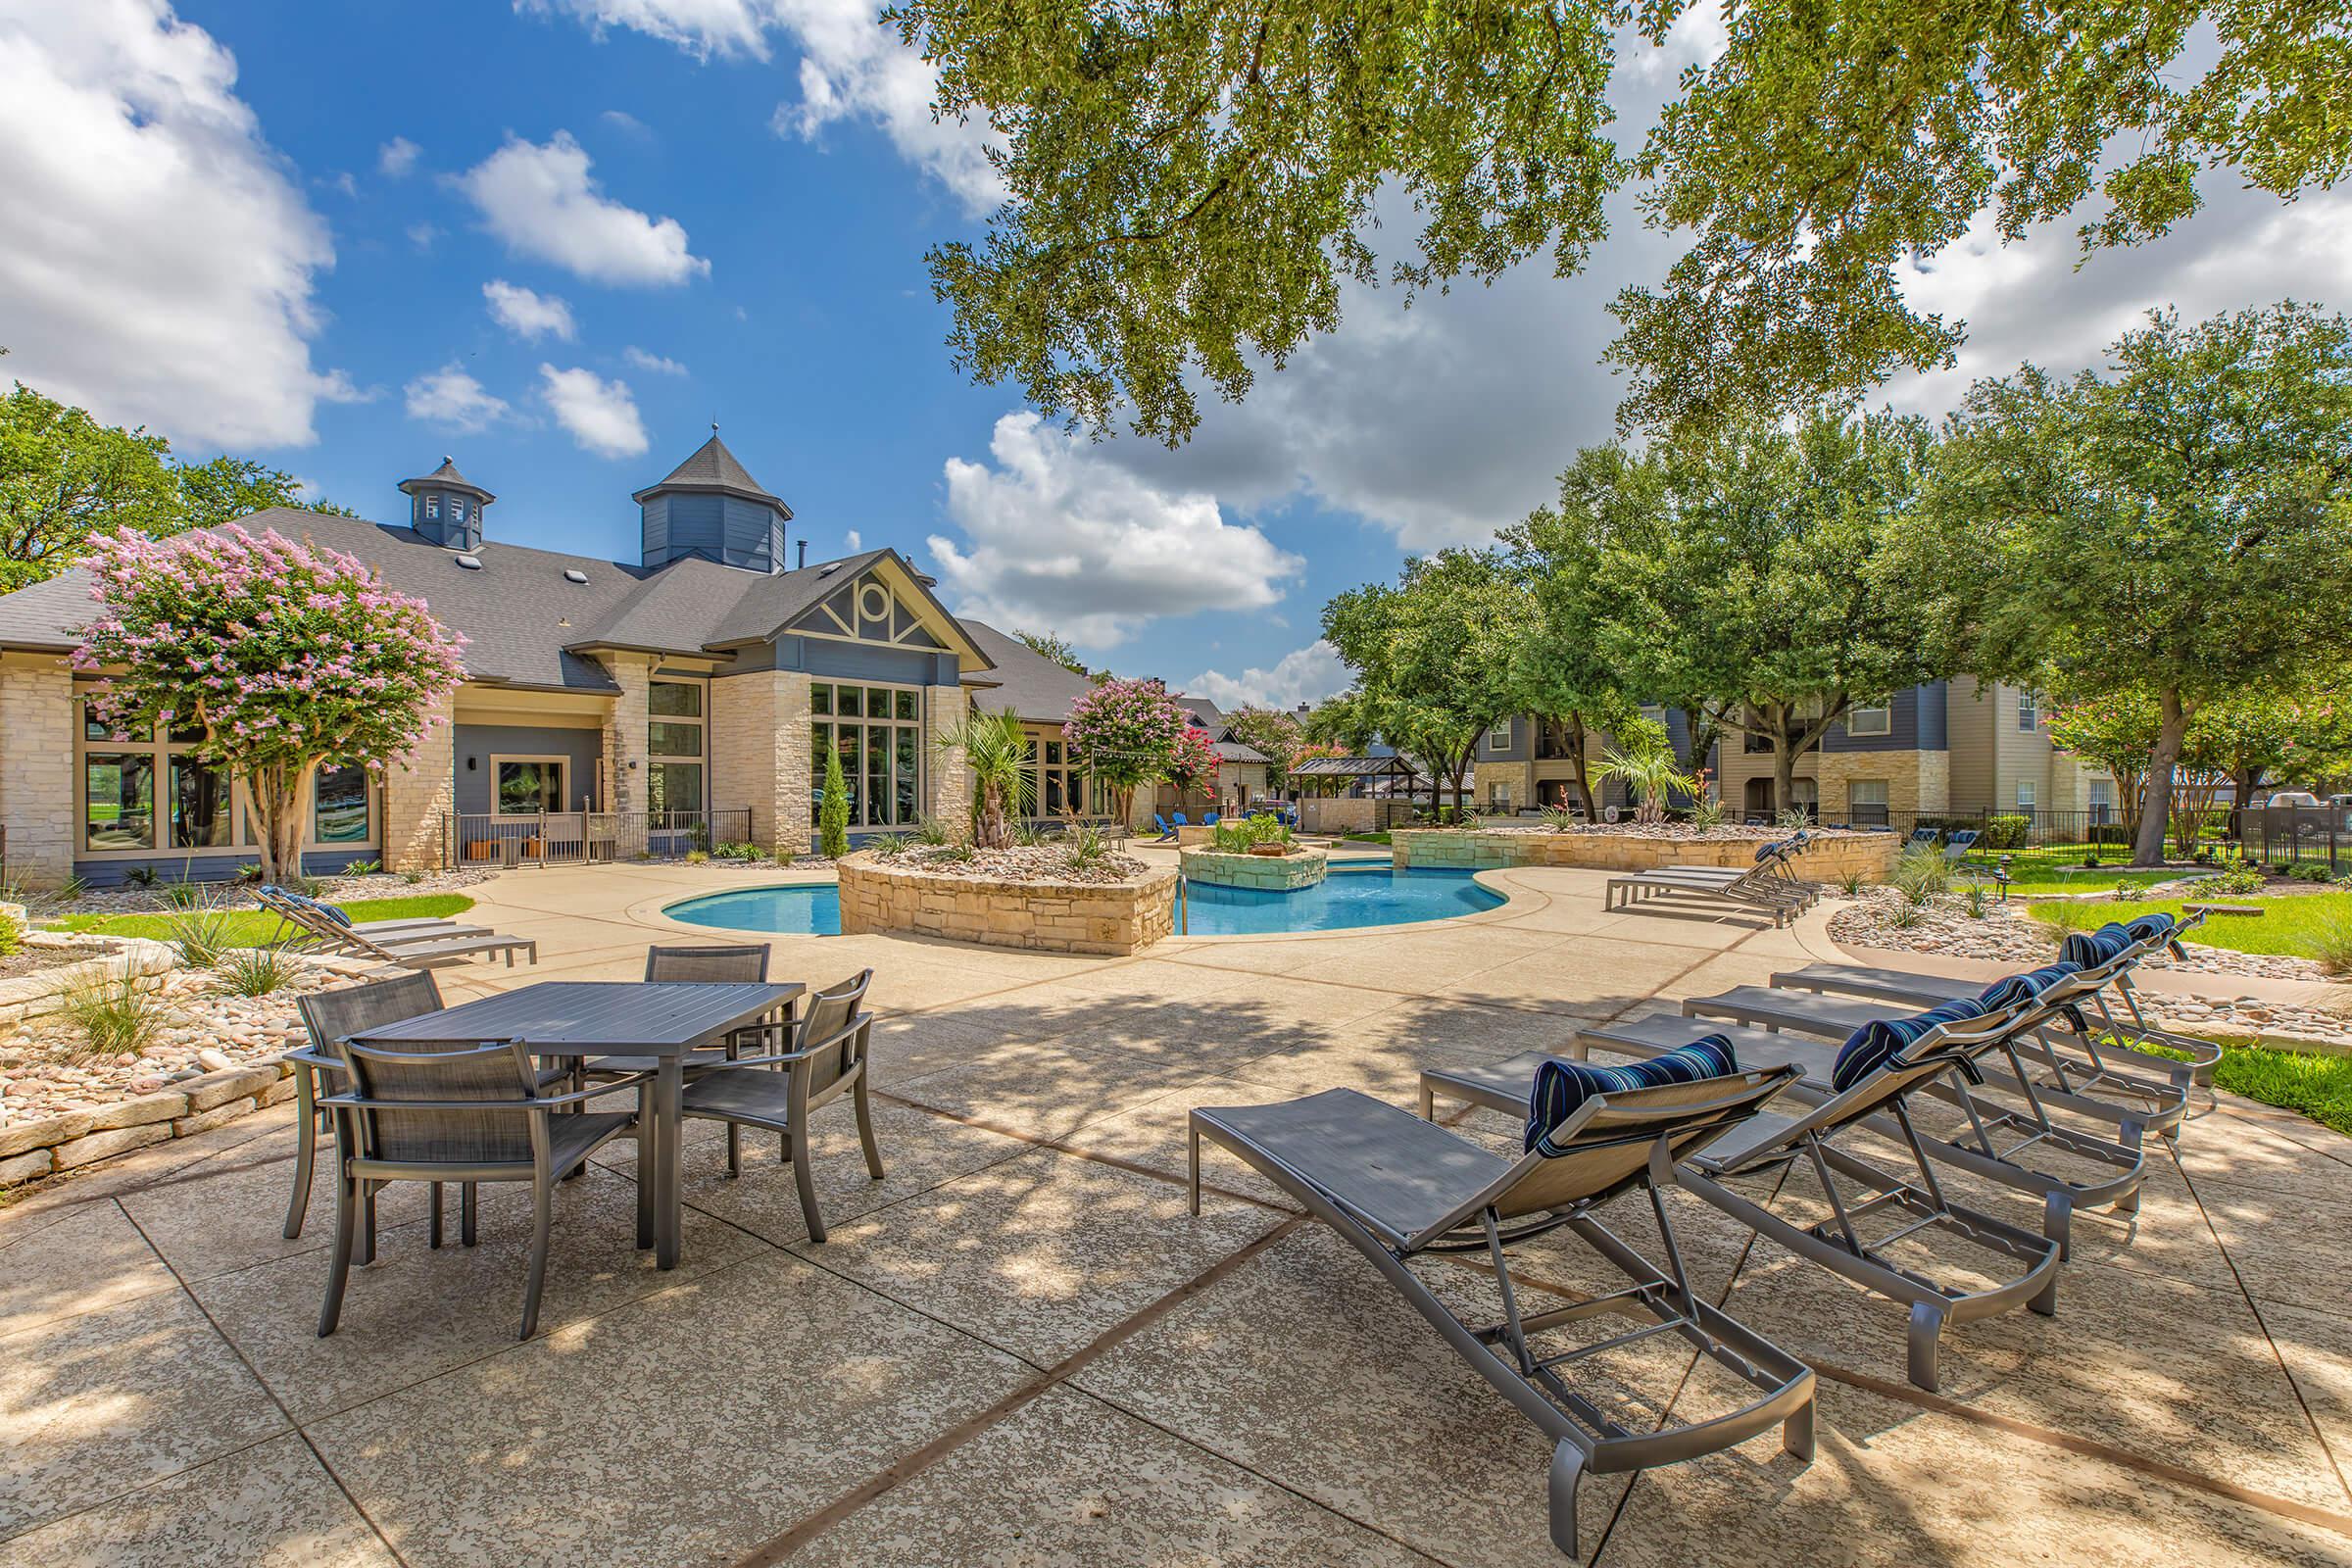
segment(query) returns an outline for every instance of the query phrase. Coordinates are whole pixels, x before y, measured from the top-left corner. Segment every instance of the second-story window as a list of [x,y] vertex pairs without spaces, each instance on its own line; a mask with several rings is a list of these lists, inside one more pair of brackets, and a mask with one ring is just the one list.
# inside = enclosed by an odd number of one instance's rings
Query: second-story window
[[2018,727],[2021,732],[2031,732],[2038,729],[2038,697],[2031,692],[2020,692],[2018,700]]
[[1858,737],[1889,735],[1891,730],[1891,702],[1881,701],[1874,703],[1857,705],[1849,710],[1845,723],[1846,734]]
[[1504,718],[1492,725],[1488,733],[1488,747],[1490,751],[1499,752],[1508,751],[1511,741],[1511,720]]

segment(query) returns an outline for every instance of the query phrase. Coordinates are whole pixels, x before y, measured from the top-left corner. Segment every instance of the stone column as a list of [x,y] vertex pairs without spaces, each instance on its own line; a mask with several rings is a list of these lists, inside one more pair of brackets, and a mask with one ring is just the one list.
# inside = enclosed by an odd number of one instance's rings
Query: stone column
[[781,854],[806,854],[810,846],[811,724],[809,675],[796,671],[759,671],[716,678],[711,683],[710,747],[713,808],[751,809],[751,841]]
[[418,743],[405,769],[396,763],[387,768],[383,786],[381,849],[385,868],[394,871],[428,871],[442,868],[444,854],[444,814],[454,810],[454,758],[455,695],[444,698],[435,710],[435,720]]
[[7,876],[30,887],[48,888],[60,885],[72,874],[76,826],[74,731],[78,718],[70,671],[59,656],[11,653],[0,657],[0,823],[7,827]]
[[651,662],[648,655],[612,651],[599,657],[619,690],[606,717],[603,735],[604,802],[606,810],[626,813],[648,809],[649,781],[646,769],[650,755],[648,694]]
[[947,823],[952,831],[960,836],[968,824],[971,807],[971,785],[963,752],[959,749],[943,753],[937,746],[938,738],[959,725],[969,709],[969,700],[960,686],[935,686],[925,687],[923,709],[924,788],[922,811]]

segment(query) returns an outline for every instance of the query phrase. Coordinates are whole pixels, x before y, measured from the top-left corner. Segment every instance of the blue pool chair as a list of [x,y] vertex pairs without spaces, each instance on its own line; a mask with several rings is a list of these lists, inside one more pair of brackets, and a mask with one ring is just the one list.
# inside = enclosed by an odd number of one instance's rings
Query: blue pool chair
[[1174,827],[1161,815],[1155,812],[1152,817],[1159,834],[1158,842],[1172,841],[1176,836]]

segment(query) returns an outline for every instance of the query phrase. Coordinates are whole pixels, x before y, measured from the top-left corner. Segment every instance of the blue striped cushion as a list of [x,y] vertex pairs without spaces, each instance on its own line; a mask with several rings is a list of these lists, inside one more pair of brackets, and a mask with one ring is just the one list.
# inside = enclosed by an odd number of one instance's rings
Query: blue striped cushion
[[2063,960],[2037,969],[2006,977],[1985,987],[1978,996],[1989,1010],[1997,1010],[2038,998],[2058,981],[2081,972],[2080,965]]
[[1666,1084],[1689,1083],[1739,1071],[1730,1040],[1719,1034],[1704,1037],[1652,1057],[1622,1066],[1604,1067],[1548,1056],[1539,1066],[1530,1099],[1530,1114],[1525,1133],[1525,1150],[1554,1157],[1569,1151],[1549,1145],[1548,1135],[1592,1097]]
[[1896,1060],[1902,1052],[1939,1024],[1983,1017],[1995,1009],[1979,997],[1955,1000],[1906,1018],[1875,1019],[1855,1031],[1840,1050],[1832,1071],[1832,1088],[1841,1094]]
[[2173,915],[2159,911],[2141,915],[2127,923],[2125,929],[2133,940],[2142,943],[2161,939],[2176,956],[2182,956],[2183,950],[2180,941],[2173,935],[2178,923]]
[[2132,945],[2133,940],[2127,928],[2115,922],[2110,922],[2094,932],[2071,934],[2062,946],[2061,958],[2084,968],[2092,968],[2109,962]]

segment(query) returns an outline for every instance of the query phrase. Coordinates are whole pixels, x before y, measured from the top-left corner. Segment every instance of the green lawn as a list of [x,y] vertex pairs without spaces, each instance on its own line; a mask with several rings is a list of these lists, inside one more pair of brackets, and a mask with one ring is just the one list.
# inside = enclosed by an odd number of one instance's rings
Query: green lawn
[[1351,833],[1345,836],[1348,842],[1378,844],[1386,846],[1393,842],[1389,833],[1381,832],[1379,833]]
[[[2259,916],[2211,915],[2188,940],[2194,943],[2245,953],[2325,958],[2326,939],[2334,936],[2339,943],[2352,944],[2352,891],[2278,897],[2221,898],[2198,902],[2243,903],[2261,906],[2267,911]],[[2130,901],[2094,902],[2078,909],[2078,917],[2096,915],[2095,924],[2111,920],[2126,921],[2144,912],[2160,911],[2179,916],[2183,913],[2183,901],[2159,902]],[[2050,920],[2053,910],[2043,905],[2033,911],[2036,918]]]
[[[2337,1131],[2352,1136],[2352,1057],[2298,1052],[2225,1039],[2218,1041],[2224,1053],[2215,1065],[2216,1087],[2267,1104],[2298,1112]],[[2151,1054],[2186,1059],[2176,1052],[2151,1050]]]
[[[461,894],[428,894],[386,899],[354,901],[340,906],[356,921],[453,916],[471,907],[473,900]],[[172,934],[173,913],[145,913],[109,916],[92,914],[69,916],[47,924],[47,929],[170,940]],[[288,929],[274,914],[250,907],[226,913],[223,945],[248,946],[268,942],[288,934]]]
[[[2121,863],[2123,858],[2113,846],[2102,851],[2103,865],[2097,869],[2083,868],[2084,847],[2052,846],[2012,851],[2008,856],[2012,895],[2025,897],[2063,894],[2136,892],[2161,882],[2176,880],[2188,872],[2186,867],[2132,871]],[[1962,870],[1988,874],[2001,857],[1978,853],[1964,860]]]

